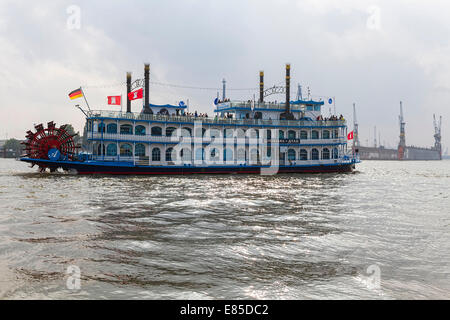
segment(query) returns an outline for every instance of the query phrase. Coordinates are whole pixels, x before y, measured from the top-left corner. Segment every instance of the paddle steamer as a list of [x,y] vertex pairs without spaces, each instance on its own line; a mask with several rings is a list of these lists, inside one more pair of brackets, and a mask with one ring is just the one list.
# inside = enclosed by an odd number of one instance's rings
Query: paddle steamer
[[[60,168],[77,174],[220,174],[257,173],[261,174],[298,173],[351,172],[359,160],[347,147],[347,128],[345,119],[332,118],[324,120],[321,112],[325,101],[309,99],[290,100],[290,65],[286,64],[286,85],[280,88],[286,96],[285,102],[265,102],[264,73],[260,72],[259,100],[236,101],[223,98],[214,100],[214,117],[189,113],[184,102],[177,105],[157,105],[149,103],[149,65],[146,64],[142,83],[144,94],[142,112],[131,112],[131,101],[127,94],[127,112],[97,110],[82,110],[86,116],[85,149],[80,151],[64,126],[59,128],[51,121],[46,129],[42,124],[35,126],[36,132],[28,131],[26,136],[25,153],[20,160],[39,166],[41,171],[49,170],[53,172]],[[132,93],[131,74],[127,73],[127,92]]]

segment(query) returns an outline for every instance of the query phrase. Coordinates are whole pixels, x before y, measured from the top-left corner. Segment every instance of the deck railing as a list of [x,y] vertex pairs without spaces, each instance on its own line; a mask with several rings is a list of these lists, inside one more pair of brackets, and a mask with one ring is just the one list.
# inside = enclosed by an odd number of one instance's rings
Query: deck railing
[[346,122],[343,120],[315,120],[311,121],[303,120],[281,120],[259,119],[244,119],[224,118],[216,117],[212,118],[188,116],[165,115],[155,114],[147,114],[132,112],[109,111],[105,110],[94,110],[90,111],[87,111],[88,118],[107,118],[137,121],[149,121],[175,123],[193,123],[197,121],[206,124],[229,125],[241,125],[258,126],[260,125],[280,127],[285,126],[291,126],[298,127],[302,126],[311,127],[318,127],[323,126],[328,127],[344,126]]
[[167,143],[177,143],[181,141],[184,143],[194,143],[194,142],[218,144],[266,144],[271,143],[299,145],[317,145],[342,144],[347,142],[346,137],[342,137],[326,139],[296,139],[292,142],[286,142],[282,140],[274,138],[273,139],[250,137],[227,137],[223,138],[217,137],[211,137],[206,135],[202,137],[196,137],[184,136],[180,137],[176,136],[155,136],[147,134],[145,135],[121,134],[93,132],[88,133],[88,139],[101,140],[133,141],[138,142]]
[[[98,161],[115,162],[148,166],[160,166],[162,165],[167,166],[176,165],[181,166],[202,166],[207,165],[212,166],[223,165],[227,166],[228,165],[234,166],[239,165],[247,166],[256,165],[276,165],[276,162],[271,164],[270,159],[251,159],[241,160],[237,159],[229,160],[222,160],[218,159],[214,160],[202,160],[194,159],[193,156],[189,159],[185,159],[177,161],[166,161],[161,157],[161,161],[153,161],[149,156],[115,156],[89,155],[87,161]],[[316,165],[318,164],[323,165],[339,163],[349,163],[354,162],[350,157],[340,157],[334,159],[302,160],[298,159],[294,160],[279,160],[278,164],[282,166],[285,165]]]
[[[261,103],[257,102],[253,103],[252,101],[232,101],[228,102],[224,102],[217,105],[215,109],[220,110],[231,108],[242,108],[249,109],[247,108],[264,109],[271,109],[284,110],[285,108],[285,103],[269,102],[265,102]],[[290,107],[291,110],[304,110],[304,106],[297,104],[291,104]]]

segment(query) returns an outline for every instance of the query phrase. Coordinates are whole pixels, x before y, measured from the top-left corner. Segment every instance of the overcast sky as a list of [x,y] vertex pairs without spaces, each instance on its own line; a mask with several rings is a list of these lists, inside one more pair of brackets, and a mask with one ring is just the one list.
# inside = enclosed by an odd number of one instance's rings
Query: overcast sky
[[[125,94],[125,71],[133,71],[133,79],[143,78],[143,62],[150,62],[150,81],[202,87],[221,87],[221,78],[226,78],[228,88],[250,88],[258,86],[259,71],[264,69],[266,86],[284,82],[284,63],[291,62],[292,90],[291,96],[295,97],[297,83],[310,88],[313,96],[336,96],[336,110],[352,122],[352,103],[356,102],[361,142],[373,144],[374,125],[381,133],[381,141],[392,147],[398,143],[399,100],[403,100],[407,144],[430,146],[434,143],[433,112],[443,116],[443,143],[450,146],[450,18],[450,3],[446,1],[376,1],[346,0],[208,1],[193,0],[179,1],[15,1],[1,0],[0,5],[0,139],[7,137],[23,138],[25,133],[33,124],[53,120],[58,124],[72,123],[78,131],[82,129],[84,117],[74,104],[85,105],[83,100],[70,100],[66,94],[82,85],[92,109],[107,109],[106,95]],[[212,102],[217,93],[213,90],[179,89],[151,84],[150,102],[157,104],[174,103],[189,98],[191,109],[212,114]],[[258,91],[229,91],[227,96],[232,99],[250,99]],[[142,101],[132,102],[132,111],[141,111]],[[79,24],[73,9],[73,4],[80,9]],[[274,100],[283,100],[284,96],[272,96]]]

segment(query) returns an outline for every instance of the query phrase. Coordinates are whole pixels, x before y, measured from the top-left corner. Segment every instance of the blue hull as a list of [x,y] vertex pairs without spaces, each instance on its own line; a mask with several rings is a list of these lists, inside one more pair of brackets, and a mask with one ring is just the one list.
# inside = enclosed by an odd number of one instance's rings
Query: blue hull
[[[270,168],[267,166],[141,166],[125,163],[113,163],[93,161],[82,162],[78,161],[53,161],[41,159],[22,158],[19,160],[54,170],[60,168],[66,171],[71,170],[76,170],[78,174],[103,174],[126,175],[156,175],[160,174],[164,175],[181,174],[183,175],[188,174],[260,174],[262,168]],[[354,163],[337,164],[300,165],[286,166],[280,165],[276,173],[324,173],[351,172],[354,168]]]

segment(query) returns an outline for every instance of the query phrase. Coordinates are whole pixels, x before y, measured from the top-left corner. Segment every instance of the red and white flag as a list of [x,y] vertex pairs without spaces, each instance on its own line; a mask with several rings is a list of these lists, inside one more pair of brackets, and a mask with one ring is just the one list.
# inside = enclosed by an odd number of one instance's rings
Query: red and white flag
[[128,93],[128,96],[130,100],[141,99],[143,98],[143,88],[141,88],[132,92]]
[[347,138],[348,140],[352,140],[354,136],[353,131],[349,132],[351,133],[348,133]]
[[108,105],[121,105],[121,96],[109,96],[107,97],[108,99]]

